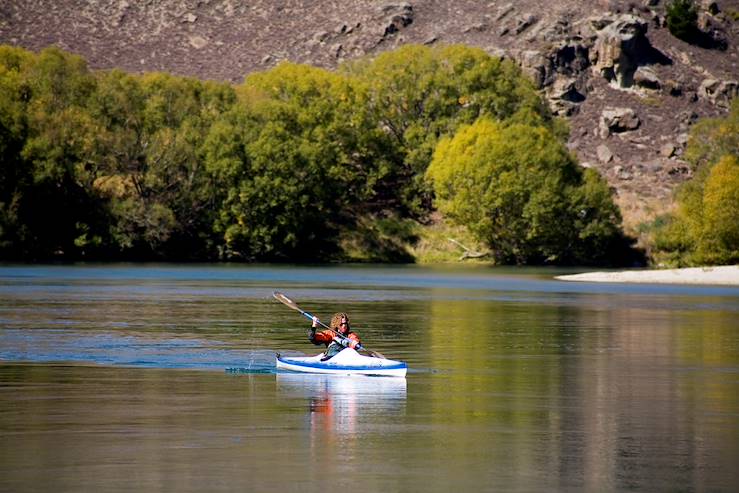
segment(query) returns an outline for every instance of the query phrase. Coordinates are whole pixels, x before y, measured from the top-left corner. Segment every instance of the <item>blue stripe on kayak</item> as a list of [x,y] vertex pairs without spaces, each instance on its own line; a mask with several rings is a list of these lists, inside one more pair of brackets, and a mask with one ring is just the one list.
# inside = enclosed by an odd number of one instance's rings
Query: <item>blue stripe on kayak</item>
[[317,363],[298,361],[287,359],[278,358],[278,361],[288,364],[310,368],[317,368],[335,370],[352,370],[356,371],[371,370],[387,370],[407,368],[407,364],[403,362],[397,364],[384,366],[360,366],[338,365],[328,364],[324,362],[315,362]]

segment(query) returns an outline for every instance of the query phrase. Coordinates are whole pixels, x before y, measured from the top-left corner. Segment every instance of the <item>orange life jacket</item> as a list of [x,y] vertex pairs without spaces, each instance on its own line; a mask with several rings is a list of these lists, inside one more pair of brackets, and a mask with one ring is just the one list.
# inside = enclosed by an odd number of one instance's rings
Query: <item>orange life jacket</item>
[[[324,344],[328,346],[333,342],[337,332],[330,330],[326,330],[319,332],[315,332],[310,338],[311,342],[316,345]],[[355,333],[351,331],[342,335],[351,340],[349,347],[356,348],[356,346],[360,344],[359,336]]]

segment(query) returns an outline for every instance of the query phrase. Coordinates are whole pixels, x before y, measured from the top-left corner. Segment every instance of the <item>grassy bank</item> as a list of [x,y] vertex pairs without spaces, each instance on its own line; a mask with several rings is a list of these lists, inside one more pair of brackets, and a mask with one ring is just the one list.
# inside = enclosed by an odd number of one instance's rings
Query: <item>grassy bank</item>
[[465,262],[490,263],[490,259],[484,254],[489,250],[480,243],[463,227],[451,225],[437,215],[429,224],[421,224],[415,220],[392,217],[366,217],[359,221],[358,227],[344,232],[340,237],[340,246],[344,254],[339,260],[346,262],[378,262],[431,264]]

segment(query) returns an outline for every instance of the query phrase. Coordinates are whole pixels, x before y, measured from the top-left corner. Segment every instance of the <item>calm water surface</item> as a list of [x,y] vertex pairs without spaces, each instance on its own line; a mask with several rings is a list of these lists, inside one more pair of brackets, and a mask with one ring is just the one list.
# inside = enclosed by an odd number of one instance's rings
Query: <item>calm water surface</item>
[[[509,491],[737,491],[739,487],[739,288],[569,283],[554,281],[552,270],[404,267],[176,266],[131,264],[107,266],[0,266],[0,491],[381,491],[386,492]],[[273,353],[298,354],[318,352],[305,338],[308,322],[270,297],[278,289],[327,321],[333,311],[347,311],[367,347],[409,363],[408,378],[332,377],[275,373]]]

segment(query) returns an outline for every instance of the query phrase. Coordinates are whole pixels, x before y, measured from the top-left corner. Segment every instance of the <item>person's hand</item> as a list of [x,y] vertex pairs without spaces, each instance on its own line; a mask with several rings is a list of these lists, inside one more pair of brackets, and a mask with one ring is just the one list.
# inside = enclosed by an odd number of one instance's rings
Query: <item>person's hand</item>
[[318,325],[319,319],[315,316],[313,316],[312,319],[312,327],[314,328],[318,327]]

